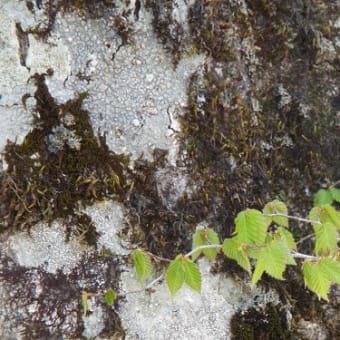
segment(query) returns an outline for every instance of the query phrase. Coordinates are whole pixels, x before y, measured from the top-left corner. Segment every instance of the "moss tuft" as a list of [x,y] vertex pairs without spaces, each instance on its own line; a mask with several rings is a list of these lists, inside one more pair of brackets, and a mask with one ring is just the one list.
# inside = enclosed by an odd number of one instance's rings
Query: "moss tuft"
[[1,206],[0,231],[29,228],[35,223],[41,220],[51,221],[57,218],[62,218],[67,222],[76,223],[89,242],[93,245],[96,233],[89,219],[83,215],[76,214],[80,206],[85,206],[107,197],[123,198],[123,188],[125,184],[125,170],[129,159],[122,155],[117,155],[110,151],[105,142],[105,136],[95,136],[89,120],[88,112],[82,108],[82,102],[87,97],[86,93],[80,94],[78,98],[71,100],[59,105],[51,95],[45,83],[46,74],[35,74],[33,78],[37,88],[35,93],[36,105],[33,122],[34,127],[21,144],[9,141],[5,147],[4,156],[9,168],[1,175],[1,187],[0,202]]

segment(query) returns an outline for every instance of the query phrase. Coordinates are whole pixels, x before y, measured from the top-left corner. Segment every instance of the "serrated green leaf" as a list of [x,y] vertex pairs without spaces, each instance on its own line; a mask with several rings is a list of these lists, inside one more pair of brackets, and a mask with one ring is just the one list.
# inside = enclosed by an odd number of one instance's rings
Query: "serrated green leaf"
[[182,255],[178,255],[175,260],[171,261],[168,268],[166,272],[166,276],[165,276],[167,284],[171,294],[174,295],[182,286],[185,280],[185,273],[182,262],[183,257]]
[[329,190],[321,189],[314,195],[314,206],[316,207],[320,207],[327,204],[331,204],[333,200],[332,196]]
[[296,250],[297,248],[294,238],[291,232],[286,229],[283,227],[279,227],[277,230],[277,231],[282,239],[285,241],[289,249],[293,249]]
[[251,271],[251,267],[249,259],[245,251],[245,250],[242,249],[242,245],[237,242],[237,239],[233,238],[229,238],[231,239],[225,239],[223,243],[223,251],[226,257],[230,258],[234,260],[243,268],[250,273]]
[[333,206],[329,205],[326,205],[322,207],[321,215],[321,219],[322,223],[330,223],[336,226],[336,228],[340,230],[340,212],[336,210]]
[[[213,229],[209,228],[204,228],[202,229],[197,229],[193,236],[193,241],[192,248],[194,249],[200,246],[208,245],[219,244],[219,239],[217,234]],[[199,250],[193,253],[192,258],[193,262],[194,261],[201,255],[202,251],[206,257],[210,260],[212,260],[216,257],[218,250],[213,248],[208,248],[210,249]]]
[[314,207],[310,210],[309,215],[309,219],[311,222],[313,226],[318,224],[321,223],[321,214],[322,208],[320,207]]
[[198,292],[202,291],[201,290],[201,275],[200,271],[198,267],[195,263],[190,260],[186,258],[184,258],[182,263],[184,270],[184,274],[185,278],[184,280],[187,285],[194,290]]
[[150,257],[141,250],[137,249],[132,253],[132,257],[137,277],[137,279],[141,282],[142,282],[152,277],[152,265]]
[[327,277],[318,263],[310,262],[312,261],[305,260],[302,266],[304,277],[304,281],[306,286],[320,297],[328,301],[328,293],[330,286],[330,281]]
[[261,278],[265,270],[266,263],[260,259],[260,260],[257,261],[252,277],[252,285],[255,285]]
[[83,316],[86,317],[89,309],[88,298],[88,293],[86,291],[82,291],[81,300],[83,311]]
[[265,218],[261,212],[255,209],[248,209],[243,211],[238,214],[235,220],[236,227],[235,229],[239,243],[257,244],[260,244],[264,242],[266,237],[268,224]]
[[[215,245],[219,244],[219,238],[217,234],[213,229],[209,228],[206,229],[206,234],[207,244],[211,244],[212,245],[217,244]],[[218,249],[216,248],[210,248],[208,249],[204,249],[203,252],[206,257],[210,260],[214,260],[218,252]]]
[[315,224],[313,226],[315,234],[315,253],[318,255],[324,255],[329,256],[327,255],[332,255],[336,252],[337,248],[337,239],[338,233],[335,225],[334,225],[330,223],[324,223],[326,224],[319,225]]
[[[194,234],[193,236],[192,249],[194,249],[200,246],[202,246],[206,244],[206,240],[205,235],[206,233],[204,229],[197,229]],[[194,261],[201,255],[202,251],[203,250],[198,250],[192,254],[192,260]]]
[[104,295],[104,299],[107,304],[111,306],[113,304],[117,297],[117,293],[112,289],[110,288]]
[[329,190],[329,191],[331,195],[333,200],[339,203],[340,203],[340,189],[336,188],[332,188],[330,189]]
[[264,246],[259,248],[256,255],[257,260],[254,272],[252,278],[252,284],[256,284],[256,283],[261,277],[264,271],[274,278],[278,279],[283,280],[283,273],[285,270],[287,264],[294,265],[296,264],[285,241],[283,240],[274,240]]
[[340,263],[337,261],[331,258],[327,257],[320,260],[319,265],[323,273],[331,283],[335,283],[340,284]]
[[[279,214],[288,215],[288,210],[286,204],[278,200],[273,201],[266,204],[263,210],[264,213],[269,215],[274,214]],[[271,222],[272,221],[280,226],[288,227],[288,218],[284,216],[271,216],[273,217],[269,217]]]

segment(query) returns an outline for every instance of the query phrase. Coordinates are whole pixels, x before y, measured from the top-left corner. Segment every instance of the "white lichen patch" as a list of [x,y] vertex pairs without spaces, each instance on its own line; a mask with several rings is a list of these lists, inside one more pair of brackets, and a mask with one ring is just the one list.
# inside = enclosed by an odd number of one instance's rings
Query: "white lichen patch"
[[43,73],[53,65],[54,75],[55,78],[64,81],[71,72],[71,66],[70,68],[71,61],[71,57],[68,49],[60,38],[56,35],[50,36],[48,44],[36,39],[31,35],[29,35],[29,47],[26,62],[27,67],[30,69],[31,74],[38,73]]
[[68,145],[71,149],[80,150],[81,144],[81,140],[79,136],[77,136],[75,132],[66,128],[64,125],[60,125],[58,126],[57,126],[52,129],[52,133],[47,137],[47,143],[49,152],[55,153],[61,150],[66,146],[64,145]]
[[126,339],[133,340],[160,340],[183,339],[210,340],[231,338],[229,323],[233,314],[241,308],[245,309],[254,306],[254,297],[258,294],[262,300],[257,302],[264,305],[270,302],[277,303],[279,299],[276,293],[270,292],[265,294],[259,289],[252,291],[240,283],[221,274],[214,275],[210,273],[210,263],[204,259],[199,261],[199,266],[202,273],[202,290],[200,295],[184,286],[175,296],[171,297],[170,293],[164,282],[153,287],[155,291],[149,294],[144,292],[135,277],[133,270],[122,273],[122,288],[126,295],[126,301],[120,305],[120,314],[123,325],[127,329]]
[[96,230],[100,235],[97,242],[97,246],[99,251],[103,249],[108,250],[114,254],[123,255],[127,254],[129,251],[122,246],[122,242],[119,237],[119,233],[125,226],[125,220],[124,218],[125,212],[122,206],[116,202],[108,201],[103,201],[105,202],[98,203],[89,207],[85,210],[85,213],[90,216],[94,224],[95,224]]
[[104,326],[103,315],[103,311],[101,307],[95,304],[94,299],[90,299],[88,300],[89,308],[89,312],[90,312],[87,316],[83,316],[84,328],[82,335],[83,336],[87,339],[92,339],[98,335],[103,329],[105,325]]
[[[139,19],[134,25],[133,43],[126,45],[121,45],[121,39],[112,27],[103,19],[93,20],[85,22],[79,18],[68,16],[58,17],[56,24],[56,29],[61,37],[66,43],[72,56],[72,74],[65,84],[66,88],[71,89],[76,92],[88,91],[90,95],[85,102],[85,106],[89,109],[94,130],[106,134],[107,143],[112,150],[118,153],[130,153],[133,159],[137,158],[142,154],[150,159],[154,148],[170,149],[174,146],[173,132],[169,128],[169,120],[168,109],[175,107],[180,111],[186,103],[187,98],[186,91],[188,78],[204,60],[203,56],[199,55],[182,59],[175,69],[170,57],[166,52],[155,36],[152,29],[150,14],[141,8],[139,15]],[[72,31],[72,41],[66,39]]]
[[39,267],[50,273],[55,273],[59,270],[61,270],[65,273],[69,273],[77,265],[81,258],[81,245],[76,241],[65,242],[65,228],[60,222],[56,221],[49,227],[45,222],[39,223],[31,228],[30,235],[26,232],[18,232],[10,237],[4,245],[4,248],[9,256],[18,264],[27,267]]

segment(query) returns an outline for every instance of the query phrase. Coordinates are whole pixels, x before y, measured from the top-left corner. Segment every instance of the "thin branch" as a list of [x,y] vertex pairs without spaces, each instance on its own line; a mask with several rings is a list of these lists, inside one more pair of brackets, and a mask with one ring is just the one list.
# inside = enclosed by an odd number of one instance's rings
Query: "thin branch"
[[330,188],[334,188],[335,187],[339,184],[340,184],[340,180],[336,182],[331,185]]
[[150,252],[145,252],[155,260],[157,260],[165,262],[171,262],[171,260],[167,258],[162,257],[154,254]]
[[296,242],[296,245],[300,244],[309,239],[313,238],[315,236],[314,234],[310,234],[306,236],[300,239],[300,240]]
[[302,222],[313,224],[317,224],[319,225],[323,224],[319,221],[314,221],[307,219],[295,216],[289,215],[278,213],[274,214],[263,214],[263,216],[268,217],[274,217],[276,216],[281,217],[285,217],[289,219],[296,220]]
[[157,282],[162,280],[164,276],[164,273],[163,273],[147,285],[144,289],[145,290],[146,290],[150,289],[153,285],[157,283]]
[[193,255],[195,252],[206,249],[221,249],[222,247],[222,245],[220,244],[212,244],[210,245],[203,245],[195,248],[188,253],[184,255],[186,256],[184,257],[189,257]]
[[297,252],[293,250],[292,249],[291,253],[294,258],[298,258],[314,260],[319,260],[320,258],[320,257],[308,255]]

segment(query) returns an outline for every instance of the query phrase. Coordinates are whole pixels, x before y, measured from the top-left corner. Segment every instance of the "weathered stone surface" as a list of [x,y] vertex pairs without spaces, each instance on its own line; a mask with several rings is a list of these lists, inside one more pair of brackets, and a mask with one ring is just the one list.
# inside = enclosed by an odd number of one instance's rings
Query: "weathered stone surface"
[[[339,5],[337,1],[279,0],[184,1],[180,0],[111,1],[65,0],[32,1],[2,0],[0,6],[0,151],[4,152],[0,165],[0,215],[1,237],[0,272],[0,338],[5,339],[118,339],[218,339],[339,338],[339,286],[331,290],[330,303],[321,302],[305,288],[299,270],[289,269],[283,283],[264,277],[259,287],[251,290],[248,277],[232,262],[218,258],[212,270],[205,260],[198,260],[203,276],[202,295],[185,288],[171,298],[163,281],[146,291],[137,282],[128,260],[129,250],[140,247],[160,257],[171,257],[190,251],[192,233],[201,221],[214,228],[222,239],[232,233],[235,214],[246,207],[262,208],[264,202],[278,197],[287,202],[293,213],[305,215],[312,204],[312,194],[322,186],[328,186],[339,180],[340,139],[339,70]],[[110,287],[118,291],[118,299],[111,308],[104,303],[103,295]],[[291,228],[300,238],[310,233],[309,227],[292,223]],[[82,292],[88,293],[89,309],[85,315],[81,301]],[[311,252],[314,245],[310,239],[300,245],[302,251]]]

